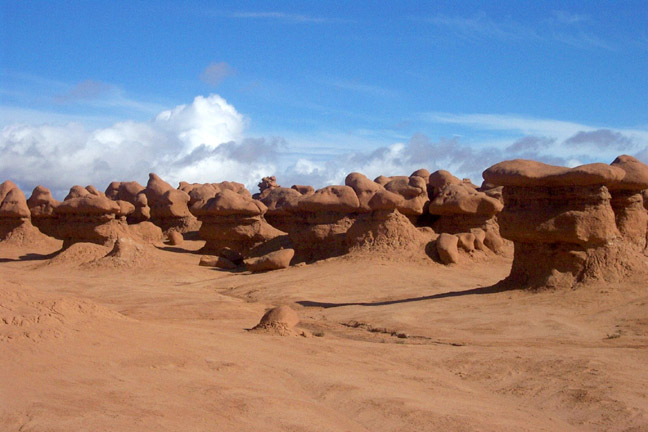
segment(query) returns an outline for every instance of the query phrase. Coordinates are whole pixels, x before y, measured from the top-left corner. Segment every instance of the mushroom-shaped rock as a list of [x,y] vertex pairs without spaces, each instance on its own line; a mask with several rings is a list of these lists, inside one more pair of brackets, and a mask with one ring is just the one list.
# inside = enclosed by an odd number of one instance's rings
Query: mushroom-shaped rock
[[648,166],[632,156],[623,155],[618,157],[612,162],[611,166],[623,169],[626,174],[621,180],[608,185],[611,196],[611,205],[613,209],[617,226],[625,240],[642,248],[646,246],[646,241],[648,221],[648,215],[645,210],[641,191],[648,189]]
[[24,245],[31,242],[38,242],[43,236],[31,223],[30,218],[31,214],[24,195],[22,191],[12,182],[8,180],[0,184],[0,241]]
[[348,250],[345,240],[345,235],[360,211],[358,197],[352,188],[348,186],[329,186],[318,190],[312,194],[303,196],[297,201],[297,205],[286,208],[290,212],[289,221],[282,226],[288,233],[295,249],[297,261],[310,261],[342,255]]
[[458,263],[459,259],[458,246],[458,242],[459,240],[457,236],[451,234],[443,233],[436,239],[436,246],[439,257],[444,264],[451,264]]
[[295,252],[293,249],[281,249],[261,256],[248,258],[244,262],[248,270],[252,272],[263,272],[281,269],[289,267],[291,261],[294,256]]
[[264,216],[269,223],[282,231],[289,232],[290,228],[295,222],[292,213],[288,210],[296,207],[298,202],[303,196],[300,192],[291,188],[278,187],[267,191],[259,200],[266,205],[267,210]]
[[172,187],[155,174],[151,173],[146,187],[143,192],[146,196],[150,207],[151,221],[166,231],[174,229],[184,232],[195,230],[197,226],[195,217],[189,212],[188,205],[190,198],[188,194]]
[[492,184],[503,186],[504,208],[498,217],[502,237],[514,241],[514,260],[508,282],[529,287],[571,287],[577,283],[593,279],[611,279],[623,276],[635,261],[631,257],[634,252],[620,238],[608,188],[622,181],[626,174],[622,168],[598,163],[571,168],[547,165],[539,162],[522,160],[500,162],[483,172],[485,181]]
[[27,200],[27,204],[30,210],[32,222],[40,231],[49,236],[53,237],[57,237],[56,233],[58,224],[54,211],[56,207],[61,203],[58,200],[54,199],[50,191],[43,186],[39,185],[32,192],[32,196]]
[[126,223],[114,218],[121,211],[118,203],[103,196],[88,193],[88,194],[75,198],[71,198],[60,203],[54,210],[58,225],[56,236],[64,241],[64,248],[76,242],[89,242],[103,244],[128,234],[128,229]]
[[276,180],[276,176],[268,176],[262,178],[258,185],[260,192],[252,197],[256,198],[254,199],[259,199],[263,197],[273,189],[278,188],[279,186]]
[[209,252],[217,252],[226,246],[243,255],[248,254],[252,248],[286,234],[271,226],[264,218],[263,215],[267,209],[263,203],[228,189],[224,189],[218,193],[201,207],[191,208],[194,213],[202,223],[199,233],[199,237],[207,241],[202,251]]

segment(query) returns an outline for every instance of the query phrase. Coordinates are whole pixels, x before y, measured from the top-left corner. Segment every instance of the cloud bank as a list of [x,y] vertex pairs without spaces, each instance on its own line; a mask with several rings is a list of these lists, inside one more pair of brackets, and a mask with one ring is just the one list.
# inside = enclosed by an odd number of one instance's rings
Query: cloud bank
[[288,142],[282,138],[253,138],[246,135],[247,119],[222,97],[213,94],[208,96],[198,96],[190,103],[162,111],[148,122],[123,121],[104,128],[88,129],[79,122],[59,126],[15,123],[0,129],[0,182],[10,178],[28,194],[38,183],[48,187],[61,199],[74,184],[92,184],[103,190],[111,181],[136,180],[145,184],[148,172],[155,172],[174,185],[181,181],[197,182],[240,181],[253,191],[262,176],[275,175],[281,185],[310,184],[316,187],[342,183],[349,172],[358,171],[372,178],[382,175],[407,175],[419,168],[448,170],[460,177],[469,177],[476,183],[481,182],[481,171],[500,160],[518,158],[533,159],[556,165],[572,166],[597,161],[610,162],[619,154],[628,153],[648,163],[648,132],[644,130],[614,130],[552,120],[477,114],[429,114],[426,121],[503,134],[498,140],[477,142],[457,137],[434,140],[424,134],[414,134],[409,140],[364,151],[340,152],[322,157],[310,139],[308,143]]

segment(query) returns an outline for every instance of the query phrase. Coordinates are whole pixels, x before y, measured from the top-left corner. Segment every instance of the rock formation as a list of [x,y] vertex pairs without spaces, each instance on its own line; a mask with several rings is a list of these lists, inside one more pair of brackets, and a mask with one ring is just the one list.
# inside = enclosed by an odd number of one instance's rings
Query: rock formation
[[197,219],[189,211],[188,205],[190,198],[188,194],[171,186],[154,173],[150,173],[147,185],[144,190],[150,209],[151,221],[166,231],[173,229],[184,233],[198,229]]
[[30,210],[32,222],[40,231],[49,236],[53,237],[57,237],[57,229],[58,225],[56,217],[54,213],[55,208],[61,203],[54,199],[49,190],[43,186],[39,185],[32,192],[32,196],[27,200],[27,204]]
[[496,215],[502,210],[503,206],[499,200],[478,191],[472,186],[455,178],[443,178],[438,176],[430,183],[436,195],[430,202],[428,209],[429,213],[434,219],[431,226],[438,233],[448,233],[452,234],[467,233],[478,235],[480,230],[484,232],[484,242],[487,247],[495,252],[501,252],[503,241],[500,236]]
[[12,182],[8,180],[0,184],[0,241],[24,244],[35,238],[40,234],[36,228],[31,224],[31,214],[24,195],[22,191]]
[[128,229],[125,219],[125,215],[122,215],[120,205],[104,196],[89,193],[84,195],[64,200],[54,208],[54,213],[56,224],[55,236],[64,241],[63,247],[66,248],[77,242],[87,242],[103,244],[113,241],[120,237],[128,235]]
[[[483,173],[486,182],[503,187],[504,210],[498,216],[501,235],[514,242],[514,258],[511,273],[506,281],[516,286],[531,287],[571,287],[578,283],[593,279],[614,279],[624,277],[630,269],[641,267],[642,261],[636,257],[638,249],[625,241],[618,229],[608,187],[619,188],[627,172],[619,166],[632,162],[622,158],[613,166],[598,163],[569,168],[547,165],[539,162],[524,160],[505,161],[492,166]],[[635,200],[622,199],[617,202],[617,214],[625,204],[631,207],[630,212],[622,211],[621,220],[634,220],[634,215],[626,219],[626,214],[636,212]],[[635,184],[631,175],[627,187]]]
[[609,184],[608,188],[611,195],[611,205],[614,212],[617,227],[625,241],[635,244],[642,249],[647,246],[646,240],[648,221],[648,215],[646,211],[642,191],[648,190],[648,167],[632,156],[623,155],[616,158],[610,165],[623,169],[626,174],[620,181]]
[[345,184],[353,189],[359,200],[358,214],[346,234],[346,243],[350,249],[391,250],[398,249],[415,248],[420,246],[424,238],[408,218],[401,214],[398,208],[403,205],[405,199],[402,195],[391,192],[381,185],[371,180],[359,173],[350,173],[345,180]]
[[244,256],[249,256],[253,248],[257,247],[269,241],[285,234],[267,223],[263,216],[267,209],[264,203],[228,189],[225,189],[217,193],[214,197],[193,206],[192,211],[202,223],[199,233],[200,238],[207,241],[202,251],[209,253],[217,253],[226,247]]
[[[429,201],[427,180],[417,175],[413,175],[409,177],[403,176],[393,177],[383,186],[386,190],[402,196],[404,198],[403,202],[399,204],[398,209],[402,214],[406,216],[414,223],[425,212],[427,204]],[[379,181],[375,183],[381,184]]]
[[151,216],[150,208],[148,205],[148,199],[144,191],[146,188],[134,180],[129,182],[112,182],[107,188],[105,192],[106,197],[113,200],[128,202],[134,206],[134,211],[127,215],[127,220],[129,224],[135,224],[140,222],[149,220]]
[[281,269],[289,267],[291,261],[294,256],[295,252],[293,249],[288,248],[286,249],[282,249],[265,254],[260,256],[248,258],[244,262],[248,270],[252,272],[263,272]]
[[296,252],[295,260],[300,261],[312,261],[345,254],[348,250],[346,239],[346,232],[353,223],[359,211],[359,203],[357,195],[350,186],[329,186],[318,190],[310,195],[302,196],[295,205],[286,208],[290,215],[290,224],[286,228]]

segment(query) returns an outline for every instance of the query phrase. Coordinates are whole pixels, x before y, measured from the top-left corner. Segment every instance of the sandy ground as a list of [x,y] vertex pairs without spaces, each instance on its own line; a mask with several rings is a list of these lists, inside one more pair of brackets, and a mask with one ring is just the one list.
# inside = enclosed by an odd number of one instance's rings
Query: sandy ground
[[[152,248],[131,267],[115,261],[92,261],[109,251],[99,246],[82,245],[54,257],[58,244],[36,250],[0,245],[0,431],[583,431],[648,431],[648,283],[639,277],[621,285],[599,284],[568,291],[494,291],[488,287],[509,274],[510,259],[503,258],[444,267],[424,257],[349,256],[264,274],[229,272],[198,266],[200,242],[187,242],[181,247]],[[248,332],[269,307],[290,304],[302,317],[301,327],[313,336],[278,336]]]

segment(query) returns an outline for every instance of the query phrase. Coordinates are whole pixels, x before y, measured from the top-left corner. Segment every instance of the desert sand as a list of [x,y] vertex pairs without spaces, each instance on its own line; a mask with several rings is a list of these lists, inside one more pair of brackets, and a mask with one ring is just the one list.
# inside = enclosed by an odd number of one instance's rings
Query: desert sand
[[[648,320],[647,316],[648,290],[643,276],[617,283],[596,282],[570,290],[504,290],[490,287],[510,274],[511,254],[445,266],[420,255],[356,253],[262,274],[197,266],[204,241],[185,241],[180,247],[159,243],[147,247],[136,260],[102,259],[111,247],[79,242],[60,254],[61,240],[33,246],[0,245],[0,429],[4,431],[361,431],[491,430],[506,431],[648,431]],[[268,308],[287,304],[300,315],[299,331],[287,336],[251,331]]]

